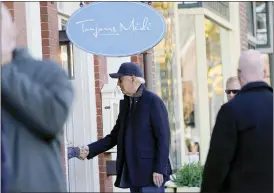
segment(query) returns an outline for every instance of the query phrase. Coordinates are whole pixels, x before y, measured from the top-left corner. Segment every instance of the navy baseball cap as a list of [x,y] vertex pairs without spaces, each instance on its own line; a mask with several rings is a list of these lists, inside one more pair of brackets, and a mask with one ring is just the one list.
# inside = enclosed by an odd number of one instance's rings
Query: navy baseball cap
[[117,73],[112,73],[108,75],[112,78],[119,78],[124,76],[128,76],[143,77],[143,73],[139,65],[135,63],[131,62],[124,62],[126,63],[122,63]]

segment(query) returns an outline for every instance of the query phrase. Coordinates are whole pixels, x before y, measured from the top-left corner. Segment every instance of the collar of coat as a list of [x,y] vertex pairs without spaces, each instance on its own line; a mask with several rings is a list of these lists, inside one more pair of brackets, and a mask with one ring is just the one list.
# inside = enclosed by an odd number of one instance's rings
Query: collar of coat
[[141,97],[143,93],[143,91],[145,87],[145,85],[143,84],[141,84],[134,95],[131,97]]
[[242,87],[241,92],[240,90],[240,94],[242,92],[247,92],[252,90],[263,89],[270,90],[268,91],[273,92],[272,86],[271,88],[267,83],[262,81],[257,81],[259,82],[253,82],[249,83]]

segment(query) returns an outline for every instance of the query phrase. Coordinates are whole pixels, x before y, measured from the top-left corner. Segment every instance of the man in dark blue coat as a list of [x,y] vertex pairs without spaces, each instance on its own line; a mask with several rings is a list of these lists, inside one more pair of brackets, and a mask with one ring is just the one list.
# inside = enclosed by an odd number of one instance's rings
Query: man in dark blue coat
[[242,52],[239,63],[238,77],[242,88],[238,94],[231,100],[222,106],[218,114],[211,140],[210,147],[204,170],[201,192],[206,193],[228,192],[231,193],[268,193],[273,192],[273,91],[271,87],[267,85],[264,81],[265,72],[264,67],[264,63],[258,51],[252,50]]
[[118,78],[118,85],[121,89],[124,95],[124,99],[120,103],[120,112],[118,118],[114,127],[110,134],[98,141],[88,145],[89,149],[88,159],[91,159],[99,154],[104,152],[112,148],[117,145],[117,161],[116,163],[117,177],[115,184],[116,187],[125,188],[130,188],[131,192],[164,192],[164,183],[169,180],[171,172],[171,166],[169,160],[170,134],[168,115],[166,108],[162,100],[155,94],[147,90],[144,85],[143,73],[138,65],[131,62],[121,64],[118,73],[110,74],[110,78]]

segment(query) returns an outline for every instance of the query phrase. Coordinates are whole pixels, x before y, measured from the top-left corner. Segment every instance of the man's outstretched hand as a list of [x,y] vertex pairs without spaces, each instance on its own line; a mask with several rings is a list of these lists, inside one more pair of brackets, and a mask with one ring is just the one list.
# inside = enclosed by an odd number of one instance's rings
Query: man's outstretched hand
[[162,186],[164,180],[163,179],[163,175],[161,174],[155,173],[154,171],[153,176],[153,180],[154,184],[158,187]]

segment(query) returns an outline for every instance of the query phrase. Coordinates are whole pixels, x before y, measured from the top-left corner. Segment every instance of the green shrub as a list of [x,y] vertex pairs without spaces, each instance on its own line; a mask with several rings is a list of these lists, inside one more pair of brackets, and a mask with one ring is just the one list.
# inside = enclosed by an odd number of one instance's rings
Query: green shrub
[[172,180],[176,185],[178,187],[200,187],[201,185],[202,180],[203,166],[202,166],[198,163],[192,163],[190,164],[186,164],[182,167],[184,168],[179,169],[172,178]]

